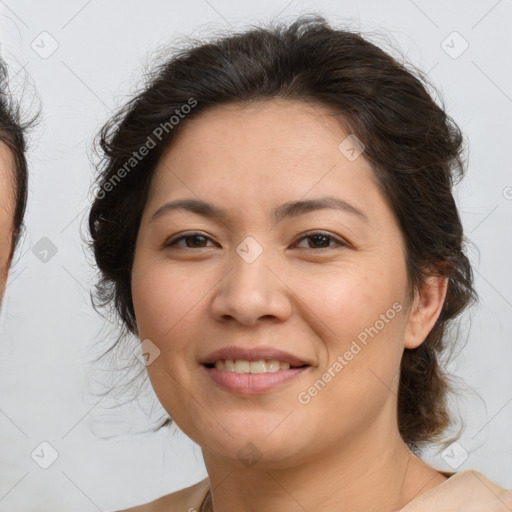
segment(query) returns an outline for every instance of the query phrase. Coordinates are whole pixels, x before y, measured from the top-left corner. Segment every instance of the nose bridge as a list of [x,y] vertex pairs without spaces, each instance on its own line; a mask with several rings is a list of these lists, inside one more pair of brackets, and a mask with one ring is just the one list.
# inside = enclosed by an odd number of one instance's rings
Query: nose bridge
[[246,236],[230,256],[230,271],[221,283],[212,303],[213,312],[218,318],[225,317],[232,317],[241,323],[248,325],[254,325],[259,318],[271,316],[284,320],[291,312],[291,306],[286,289],[282,283],[274,274],[272,269],[271,247],[265,247],[252,236]]

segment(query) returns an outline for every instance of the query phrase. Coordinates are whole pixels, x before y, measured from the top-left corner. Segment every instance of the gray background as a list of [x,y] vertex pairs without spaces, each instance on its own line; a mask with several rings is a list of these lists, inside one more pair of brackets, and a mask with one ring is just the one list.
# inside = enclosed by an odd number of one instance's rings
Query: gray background
[[[370,34],[370,39],[383,45],[388,34],[416,66],[428,72],[449,112],[462,129],[469,143],[468,175],[456,192],[467,235],[475,245],[470,249],[481,303],[462,318],[462,335],[470,337],[450,369],[467,383],[468,392],[452,406],[466,424],[458,445],[443,453],[429,452],[426,457],[435,467],[449,469],[476,468],[504,487],[512,488],[512,371],[512,294],[510,221],[512,217],[512,178],[509,155],[512,130],[512,72],[510,63],[512,8],[511,0],[453,1],[396,0],[390,1],[241,1],[227,0],[155,1],[0,1],[0,41],[18,94],[25,83],[25,99],[34,102],[34,85],[43,107],[42,123],[31,134],[30,171],[30,201],[27,218],[28,229],[12,270],[1,316],[0,347],[0,510],[12,512],[34,510],[108,511],[143,502],[198,481],[206,475],[199,448],[178,431],[145,432],[145,425],[159,415],[158,406],[146,412],[133,403],[109,410],[105,405],[118,403],[110,398],[101,401],[90,392],[93,373],[86,361],[114,336],[89,304],[89,291],[95,275],[82,242],[92,174],[88,153],[93,135],[109,116],[133,91],[151,52],[185,33],[197,37],[230,31],[273,18],[292,19],[298,14],[317,12],[336,22]],[[39,465],[50,462],[54,449],[59,456],[47,470]]]

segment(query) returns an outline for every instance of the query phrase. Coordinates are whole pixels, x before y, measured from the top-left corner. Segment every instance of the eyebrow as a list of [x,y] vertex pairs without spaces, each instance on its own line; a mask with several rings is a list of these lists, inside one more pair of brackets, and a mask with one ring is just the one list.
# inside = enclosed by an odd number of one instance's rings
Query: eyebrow
[[[296,217],[314,211],[326,209],[340,210],[354,215],[358,217],[363,221],[368,222],[368,218],[364,212],[349,202],[336,197],[328,196],[319,198],[286,202],[272,210],[272,217],[275,222],[279,222],[285,218],[290,217]],[[229,217],[229,213],[225,210],[219,207],[198,199],[182,199],[169,202],[163,205],[154,212],[150,220],[150,222],[171,211],[180,210],[188,211],[209,218],[217,218],[225,222]]]

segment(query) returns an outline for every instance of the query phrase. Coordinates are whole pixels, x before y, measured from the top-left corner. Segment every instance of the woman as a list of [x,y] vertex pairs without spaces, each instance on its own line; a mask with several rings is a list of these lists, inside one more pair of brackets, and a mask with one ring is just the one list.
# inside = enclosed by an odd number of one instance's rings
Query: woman
[[0,304],[4,295],[8,273],[14,251],[20,239],[27,199],[27,164],[25,156],[25,146],[24,131],[26,127],[22,125],[20,118],[20,110],[9,94],[6,65],[0,59]]
[[260,28],[187,49],[161,65],[144,89],[104,128],[100,136],[104,157],[89,220],[93,251],[102,274],[98,289],[100,303],[114,307],[128,332],[138,335],[154,392],[174,422],[201,447],[209,478],[191,487],[130,510],[397,511],[510,510],[512,495],[476,471],[442,472],[419,459],[420,447],[440,439],[450,420],[447,409],[448,380],[437,360],[446,345],[445,328],[474,298],[471,268],[463,249],[463,230],[450,187],[462,170],[462,136],[457,126],[431,98],[420,80],[384,52],[356,34],[330,27],[321,17],[305,17],[288,27]]

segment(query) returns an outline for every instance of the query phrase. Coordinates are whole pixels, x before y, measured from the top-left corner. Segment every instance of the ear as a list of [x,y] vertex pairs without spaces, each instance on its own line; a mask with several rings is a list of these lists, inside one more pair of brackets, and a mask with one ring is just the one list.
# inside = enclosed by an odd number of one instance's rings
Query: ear
[[416,294],[410,310],[404,340],[404,347],[410,349],[417,348],[423,342],[434,326],[441,312],[446,295],[448,284],[448,277],[430,276],[426,280],[422,288]]

